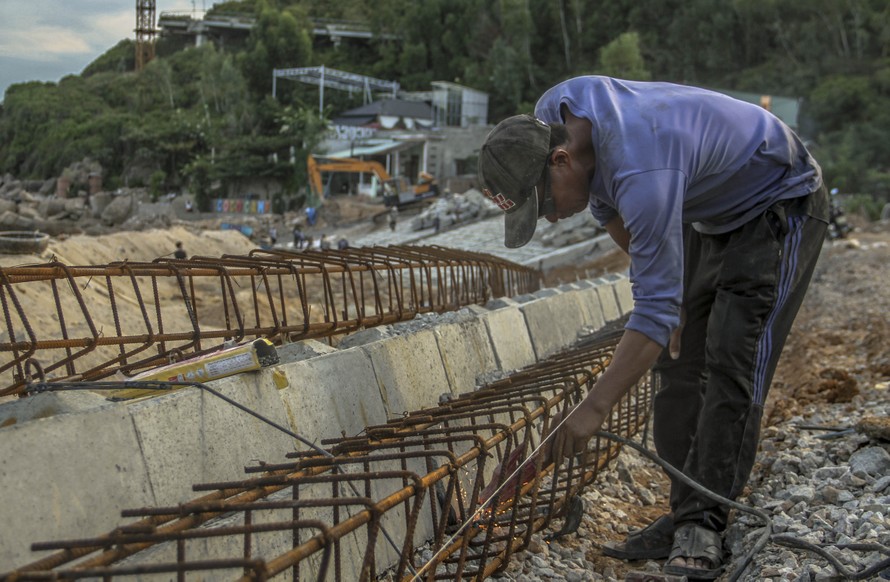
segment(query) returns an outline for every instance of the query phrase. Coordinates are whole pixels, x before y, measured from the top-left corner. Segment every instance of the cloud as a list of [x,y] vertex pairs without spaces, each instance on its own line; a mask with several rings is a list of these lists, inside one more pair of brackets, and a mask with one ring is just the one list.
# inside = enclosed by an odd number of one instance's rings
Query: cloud
[[47,27],[25,30],[10,30],[5,32],[0,40],[0,55],[7,57],[20,58],[26,58],[37,61],[53,61],[64,55],[81,55],[93,52],[93,48],[84,37],[72,31]]
[[[125,38],[135,39],[136,8],[133,0],[0,0],[0,102],[8,84],[34,80],[55,81],[67,74],[77,74],[92,61]],[[192,11],[193,0],[156,0],[157,16],[166,11]],[[195,0],[194,6],[200,10],[205,4],[210,7],[213,1]]]

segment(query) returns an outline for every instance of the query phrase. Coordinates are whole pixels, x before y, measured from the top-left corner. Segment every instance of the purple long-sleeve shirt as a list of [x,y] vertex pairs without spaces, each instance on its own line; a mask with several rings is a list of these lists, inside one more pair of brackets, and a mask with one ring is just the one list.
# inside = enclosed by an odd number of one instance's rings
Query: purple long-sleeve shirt
[[763,108],[703,89],[667,83],[633,82],[598,76],[572,78],[548,90],[538,101],[534,115],[547,123],[564,123],[560,110],[564,104],[572,114],[592,122],[591,138],[596,157],[596,169],[590,184],[590,210],[602,225],[619,215],[630,234],[631,277],[635,306],[627,326],[666,347],[672,330],[678,326],[683,289],[683,223],[691,223],[696,230],[709,235],[732,231],[760,214],[776,201],[808,195],[821,186],[821,170],[792,130]]

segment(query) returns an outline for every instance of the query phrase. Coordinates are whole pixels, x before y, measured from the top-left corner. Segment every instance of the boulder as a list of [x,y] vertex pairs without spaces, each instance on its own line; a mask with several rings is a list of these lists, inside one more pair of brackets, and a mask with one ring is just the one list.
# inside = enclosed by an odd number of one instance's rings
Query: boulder
[[56,179],[49,179],[44,181],[38,191],[39,195],[48,196],[55,192],[56,184]]
[[0,198],[11,199],[9,200],[21,199],[24,193],[24,189],[22,187],[20,182],[16,180],[4,181],[0,189]]
[[22,216],[15,212],[6,211],[0,214],[0,227],[4,230],[33,230],[35,227],[35,219]]
[[91,216],[98,218],[102,216],[102,214],[114,198],[110,192],[101,192],[91,196],[89,202]]
[[126,221],[132,213],[134,205],[132,195],[122,195],[114,198],[102,212],[101,217],[103,223],[109,226],[119,225]]
[[34,204],[20,204],[18,208],[18,214],[22,217],[33,219],[35,220],[43,218],[43,216],[40,211],[38,205]]
[[22,182],[22,186],[26,191],[34,193],[39,193],[44,185],[44,180],[26,180]]
[[56,216],[66,211],[66,199],[51,198],[47,198],[39,202],[38,207],[39,214],[44,217]]

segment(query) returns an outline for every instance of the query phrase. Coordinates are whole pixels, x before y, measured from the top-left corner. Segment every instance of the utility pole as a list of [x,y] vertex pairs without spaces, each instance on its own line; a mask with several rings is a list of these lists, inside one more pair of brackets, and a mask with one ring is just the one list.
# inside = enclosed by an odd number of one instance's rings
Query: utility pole
[[135,67],[136,71],[140,71],[155,57],[155,36],[157,32],[155,25],[156,5],[155,0],[136,0],[136,44]]

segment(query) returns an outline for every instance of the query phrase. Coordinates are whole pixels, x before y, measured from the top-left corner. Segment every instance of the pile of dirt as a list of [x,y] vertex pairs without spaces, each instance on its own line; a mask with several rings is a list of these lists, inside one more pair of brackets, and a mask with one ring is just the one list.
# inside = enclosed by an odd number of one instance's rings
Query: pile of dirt
[[318,214],[319,221],[317,227],[326,227],[347,226],[371,220],[376,216],[387,212],[388,208],[383,205],[382,200],[378,200],[365,196],[345,196],[333,197],[325,200],[324,204],[320,206]]
[[257,246],[240,232],[233,230],[197,230],[179,225],[168,229],[159,229],[136,232],[121,232],[97,237],[85,235],[59,236],[51,239],[46,250],[40,255],[0,255],[0,267],[42,263],[56,260],[70,266],[98,265],[121,261],[140,262],[149,262],[161,257],[172,258],[176,242],[182,242],[184,250],[191,256],[219,257],[224,254],[245,254]]

